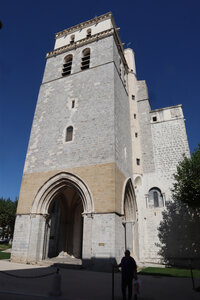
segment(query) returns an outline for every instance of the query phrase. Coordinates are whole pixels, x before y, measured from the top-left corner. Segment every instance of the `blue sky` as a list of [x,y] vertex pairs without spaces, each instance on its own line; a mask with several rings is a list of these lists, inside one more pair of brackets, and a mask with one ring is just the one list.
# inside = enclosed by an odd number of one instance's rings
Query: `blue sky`
[[200,100],[199,84],[200,78],[200,0],[167,0],[97,1],[81,1],[23,0],[13,1],[8,0],[1,3],[0,12],[0,19],[4,25],[0,32],[0,139],[1,143],[0,152],[0,197],[15,199],[19,194],[26,152],[39,89],[44,71],[46,53],[54,48],[54,34],[62,30],[112,10],[117,25],[120,29],[121,41],[135,50],[136,60],[137,76],[139,80],[146,80],[148,87],[152,110],[153,109],[179,104],[183,104],[183,109],[186,120],[186,126],[191,152],[200,143],[199,122]]

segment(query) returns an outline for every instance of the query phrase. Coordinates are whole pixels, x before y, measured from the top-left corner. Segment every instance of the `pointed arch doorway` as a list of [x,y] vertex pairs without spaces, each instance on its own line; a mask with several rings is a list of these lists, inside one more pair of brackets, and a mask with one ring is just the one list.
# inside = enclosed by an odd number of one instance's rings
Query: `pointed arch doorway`
[[126,183],[125,185],[124,194],[123,208],[124,216],[124,220],[125,240],[125,249],[128,249],[134,256],[138,256],[138,235],[137,214],[137,207],[135,194],[132,182],[130,178],[129,178]]
[[88,215],[93,214],[93,202],[89,191],[83,180],[72,174],[62,172],[49,179],[40,189],[37,194],[32,207],[32,214],[41,215],[45,218],[45,222],[43,234],[43,241],[40,248],[41,253],[37,255],[43,259],[61,257],[69,257],[81,259],[83,256],[83,252],[88,253],[91,248],[90,242],[91,238],[90,236],[84,246],[84,237],[88,229]]
[[82,258],[82,250],[83,228],[83,219],[82,215],[83,211],[83,206],[81,198],[77,189],[72,186],[68,186],[57,194],[52,201],[49,207],[49,212],[47,220],[45,236],[46,240],[47,238],[46,245],[44,251],[44,258],[51,258],[59,256],[63,256],[68,255],[72,257],[78,258]]

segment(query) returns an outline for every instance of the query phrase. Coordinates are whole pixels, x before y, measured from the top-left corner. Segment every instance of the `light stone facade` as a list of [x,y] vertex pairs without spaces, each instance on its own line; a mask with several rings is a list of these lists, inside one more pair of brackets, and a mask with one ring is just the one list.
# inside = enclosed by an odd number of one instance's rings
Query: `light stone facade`
[[[137,79],[133,49],[124,50],[112,14],[108,13],[56,34],[55,49],[47,54],[47,61],[36,107],[25,164],[18,206],[13,245],[12,261],[37,262],[50,257],[58,256],[62,251],[73,257],[81,258],[88,266],[98,266],[110,261],[119,261],[125,249],[129,248],[137,261],[142,263],[159,261],[157,245],[158,237],[157,227],[162,219],[162,212],[165,207],[165,201],[171,200],[170,190],[177,163],[182,159],[182,154],[190,155],[181,105],[151,111],[146,83]],[[69,74],[63,77],[63,68],[67,55],[71,55],[72,61]],[[85,70],[81,68],[85,49],[90,50],[89,65]],[[68,127],[73,128],[73,135],[71,141],[65,141]]]

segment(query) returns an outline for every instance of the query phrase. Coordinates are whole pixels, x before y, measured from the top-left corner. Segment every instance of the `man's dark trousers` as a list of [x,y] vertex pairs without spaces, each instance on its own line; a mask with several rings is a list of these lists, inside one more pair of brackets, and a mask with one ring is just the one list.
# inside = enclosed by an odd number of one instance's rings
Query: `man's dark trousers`
[[122,290],[123,300],[126,300],[126,287],[128,287],[128,300],[131,300],[132,298],[132,279],[122,278]]

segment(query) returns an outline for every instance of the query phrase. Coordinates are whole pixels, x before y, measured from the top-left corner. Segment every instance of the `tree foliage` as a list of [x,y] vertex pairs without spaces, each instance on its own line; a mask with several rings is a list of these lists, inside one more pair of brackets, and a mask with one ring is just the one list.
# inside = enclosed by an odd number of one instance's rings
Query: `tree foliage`
[[200,261],[199,257],[200,249],[200,205],[200,143],[197,148],[193,153],[191,157],[184,157],[182,161],[178,164],[176,173],[174,176],[175,181],[173,185],[172,194],[173,200],[166,203],[166,209],[162,212],[163,218],[158,228],[158,235],[160,243],[156,245],[160,248],[159,252],[165,263],[172,265],[187,265],[191,260],[195,268],[196,267],[200,267]]
[[176,174],[174,176],[175,182],[173,186],[172,193],[173,199],[176,200],[181,201],[187,204],[191,207],[196,208],[200,208],[200,144],[199,144],[197,149],[192,154],[191,158],[185,157],[184,158],[178,165]]
[[1,233],[1,237],[12,237],[13,234],[15,221],[17,204],[17,198],[14,202],[9,199],[0,198],[0,221]]
[[170,201],[166,203],[166,209],[162,212],[163,218],[158,229],[158,236],[160,241],[157,245],[160,249],[158,253],[162,258],[164,262],[173,265],[180,265],[188,267],[188,263],[190,263],[190,257],[193,261],[193,266],[197,266],[200,267],[199,253],[200,253],[200,213],[199,209],[190,207],[186,204],[181,201],[175,200],[177,201]]

